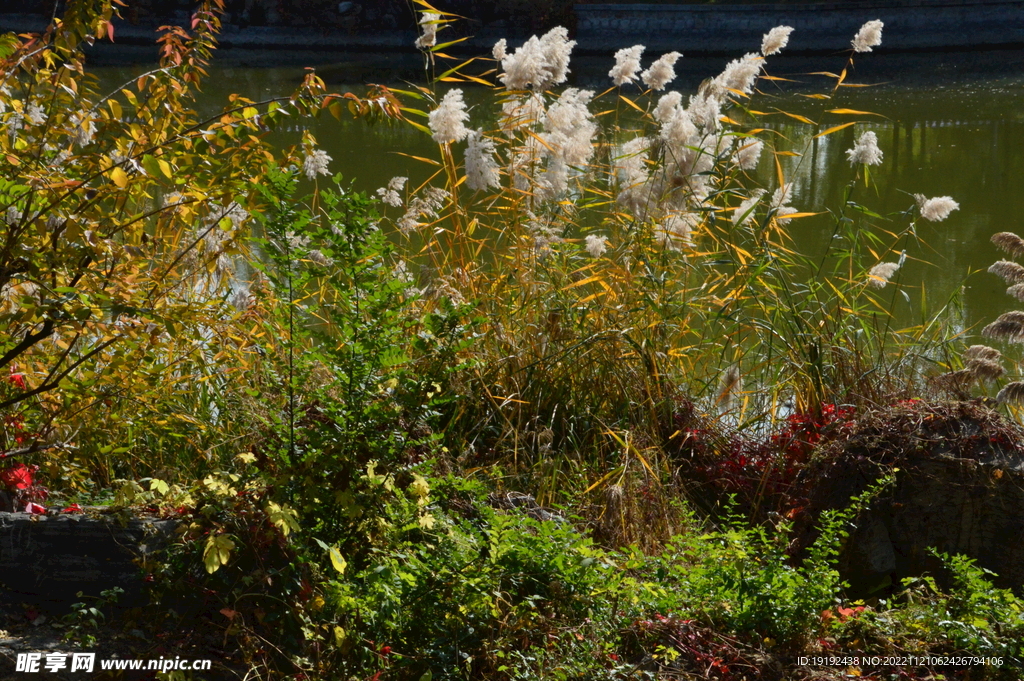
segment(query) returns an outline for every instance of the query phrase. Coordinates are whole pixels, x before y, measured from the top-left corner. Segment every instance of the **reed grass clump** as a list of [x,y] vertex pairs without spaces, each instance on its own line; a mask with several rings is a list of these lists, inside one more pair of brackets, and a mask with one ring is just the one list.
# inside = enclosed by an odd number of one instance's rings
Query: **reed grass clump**
[[[645,70],[642,44],[622,49],[610,61],[608,89],[598,92],[566,86],[574,43],[559,28],[511,50],[504,40],[494,46],[494,70],[470,73],[468,63],[445,72],[444,82],[496,83],[491,113],[451,105],[462,100],[460,89],[404,93],[428,101],[419,126],[440,142],[430,178],[384,218],[409,238],[408,259],[421,263],[424,306],[446,299],[469,304],[486,320],[472,352],[477,364],[460,386],[465,395],[445,430],[456,451],[472,450],[511,464],[520,485],[531,485],[545,503],[653,483],[672,489],[681,483],[665,450],[665,436],[679,437],[669,426],[681,401],[736,432],[768,433],[791,412],[820,414],[824,404],[885,405],[921,390],[924,367],[943,346],[946,331],[939,317],[910,328],[898,328],[893,311],[898,299],[909,296],[898,275],[915,244],[918,219],[944,219],[957,206],[947,197],[917,202],[897,217],[876,219],[857,202],[882,156],[874,131],[862,131],[847,154],[855,172],[843,205],[834,208],[829,250],[813,257],[800,253],[786,228],[795,220],[810,218],[780,162],[805,151],[774,132],[757,102],[770,58],[784,48],[793,29],[781,25],[765,36],[761,51],[732,61],[694,92],[671,91],[677,52],[656,57]],[[866,52],[880,40],[881,25],[867,25],[853,43]],[[820,99],[837,108],[848,70]],[[416,203],[431,196],[442,201],[429,212]],[[450,130],[467,129],[465,151]],[[819,136],[837,134],[854,123],[840,123]],[[972,372],[992,376],[994,367],[977,365]],[[546,445],[538,445],[540,432],[552,433]]]

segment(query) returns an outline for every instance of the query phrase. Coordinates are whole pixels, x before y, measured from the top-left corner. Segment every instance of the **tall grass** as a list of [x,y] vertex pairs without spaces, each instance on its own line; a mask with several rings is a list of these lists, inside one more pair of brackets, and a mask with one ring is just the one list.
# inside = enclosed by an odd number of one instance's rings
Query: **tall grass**
[[[646,73],[596,95],[564,87],[559,68],[571,49],[557,29],[512,54],[496,45],[496,69],[470,76],[467,65],[446,72],[442,81],[495,81],[493,114],[459,108],[438,90],[406,93],[434,102],[427,127],[440,143],[432,177],[386,217],[410,238],[407,258],[423,265],[419,282],[427,308],[446,298],[469,304],[485,318],[482,337],[471,349],[476,368],[456,388],[464,396],[447,425],[447,436],[467,462],[500,461],[518,476],[506,484],[530,486],[542,503],[588,499],[610,515],[617,500],[660,501],[659,515],[673,495],[648,493],[679,482],[668,449],[684,435],[671,426],[680,403],[692,404],[701,418],[733,432],[766,433],[790,413],[820,414],[824,404],[867,407],[915,396],[932,364],[945,361],[951,336],[942,313],[920,288],[923,323],[898,329],[893,308],[909,295],[899,278],[899,266],[920,250],[915,228],[922,211],[909,199],[905,213],[879,216],[870,209],[872,153],[850,153],[856,172],[841,203],[830,210],[833,231],[828,252],[814,259],[800,252],[787,231],[788,223],[813,215],[799,210],[781,161],[806,151],[769,127],[770,116],[805,117],[780,110],[760,111],[758,84],[768,77],[762,55],[746,55],[692,94],[655,91],[640,81],[662,85]],[[837,133],[865,113],[842,108],[844,87],[854,51],[830,91],[812,95],[839,122],[817,137]],[[493,128],[471,133],[465,164],[459,159],[466,118],[497,121]],[[547,68],[530,73],[523,55],[530,47]],[[427,196],[445,196],[443,206],[420,210]],[[437,15],[441,26],[455,18]]]

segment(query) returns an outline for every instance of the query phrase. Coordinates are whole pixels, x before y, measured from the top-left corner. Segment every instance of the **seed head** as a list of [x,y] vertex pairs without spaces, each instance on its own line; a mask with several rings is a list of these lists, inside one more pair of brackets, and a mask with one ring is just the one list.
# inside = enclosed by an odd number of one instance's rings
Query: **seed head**
[[625,84],[636,80],[636,75],[641,66],[640,61],[641,55],[646,47],[642,45],[634,45],[634,46],[618,50],[615,54],[615,66],[609,71],[609,75],[616,86],[621,86]]
[[876,265],[868,271],[869,279],[866,285],[876,288],[884,288],[890,279],[900,267],[900,263],[890,262],[885,263],[880,263]]
[[1003,404],[1021,404],[1024,400],[1024,382],[1013,382],[1005,386],[998,393],[996,398],[998,403]]
[[794,28],[789,26],[777,26],[764,35],[761,48],[761,53],[764,57],[776,54],[787,46],[790,34],[793,32]]
[[884,24],[879,20],[865,22],[852,41],[854,51],[860,53],[872,51],[872,47],[880,45],[882,41],[881,37]]
[[991,361],[996,361],[1001,360],[1002,356],[999,350],[983,345],[972,345],[964,351],[963,356],[964,360],[972,360],[979,359]]
[[863,164],[868,165],[878,165],[882,163],[883,153],[878,147],[876,134],[872,131],[865,131],[856,142],[854,147],[846,151],[849,162],[853,165]]
[[1024,311],[1010,311],[1002,315],[995,321],[985,327],[982,331],[983,336],[995,338],[1002,338],[1012,342],[1024,342]]
[[1000,378],[1005,372],[1004,368],[996,361],[984,359],[973,359],[967,363],[966,368],[977,380],[994,380]]
[[1024,282],[1024,267],[1014,262],[1005,260],[999,260],[988,268],[988,272],[995,274],[1003,279],[1008,284],[1016,284]]
[[1024,254],[1024,239],[1013,233],[1009,232],[1000,232],[992,236],[991,240],[998,248],[1012,257],[1017,258]]

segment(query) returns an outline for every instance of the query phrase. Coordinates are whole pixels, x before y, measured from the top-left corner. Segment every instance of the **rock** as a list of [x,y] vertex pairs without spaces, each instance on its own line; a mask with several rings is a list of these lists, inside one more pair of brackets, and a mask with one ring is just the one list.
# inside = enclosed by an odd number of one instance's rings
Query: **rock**
[[976,560],[977,565],[996,573],[993,582],[1000,587],[1024,588],[1024,431],[987,407],[973,402],[931,405],[915,401],[860,417],[847,432],[824,445],[803,471],[795,484],[802,497],[794,506],[795,523],[794,553],[802,552],[818,536],[815,527],[822,511],[841,508],[889,472],[896,480],[861,515],[842,552],[839,569],[855,595],[866,595],[890,584],[898,586],[902,578],[930,574],[946,587],[950,578],[930,549],[951,555],[960,553]]
[[99,596],[100,592],[118,586],[125,590],[120,604],[129,605],[144,603],[143,576],[138,560],[166,545],[176,524],[174,520],[131,519],[122,525],[113,517],[94,517],[82,514],[32,515],[23,513],[0,513],[0,581],[4,588],[0,594],[0,605],[29,604],[45,609],[66,609],[80,591],[89,596]]

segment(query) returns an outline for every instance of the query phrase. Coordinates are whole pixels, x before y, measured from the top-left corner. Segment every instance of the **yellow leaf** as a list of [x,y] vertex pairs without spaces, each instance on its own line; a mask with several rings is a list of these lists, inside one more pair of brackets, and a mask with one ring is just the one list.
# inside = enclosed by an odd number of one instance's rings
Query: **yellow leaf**
[[813,125],[814,123],[813,121],[801,115],[783,111],[780,111],[780,113],[799,121],[804,123]]
[[[437,161],[430,159],[413,155],[407,154],[400,152],[392,152],[398,155],[403,156],[426,163],[437,166],[441,166],[441,164]],[[423,129],[429,131],[425,126]]]
[[124,170],[119,167],[114,167],[110,174],[111,179],[118,188],[125,188],[128,182],[128,177]]
[[880,116],[882,115],[874,112],[863,111],[844,108],[838,108],[836,109],[827,110],[827,113],[831,113],[845,115],[873,115]]
[[339,551],[336,547],[332,547],[329,552],[331,562],[333,567],[339,574],[343,574],[347,566],[347,563]]
[[589,283],[600,280],[602,277],[602,275],[598,274],[586,278],[568,285],[561,290],[564,291],[572,289],[578,287],[583,286]]
[[847,123],[832,127],[814,136],[814,138],[819,138],[853,125],[856,124],[853,122],[849,122]]
[[161,171],[168,179],[172,179],[172,170],[170,164],[165,161],[161,159],[158,159],[158,165]]
[[342,646],[345,640],[346,634],[345,630],[340,626],[336,625],[332,628],[336,646]]
[[823,214],[819,212],[799,212],[797,213],[789,214],[781,217],[787,220],[813,216]]
[[642,113],[645,113],[643,109],[627,97],[620,95],[620,99],[621,99],[633,108]]

